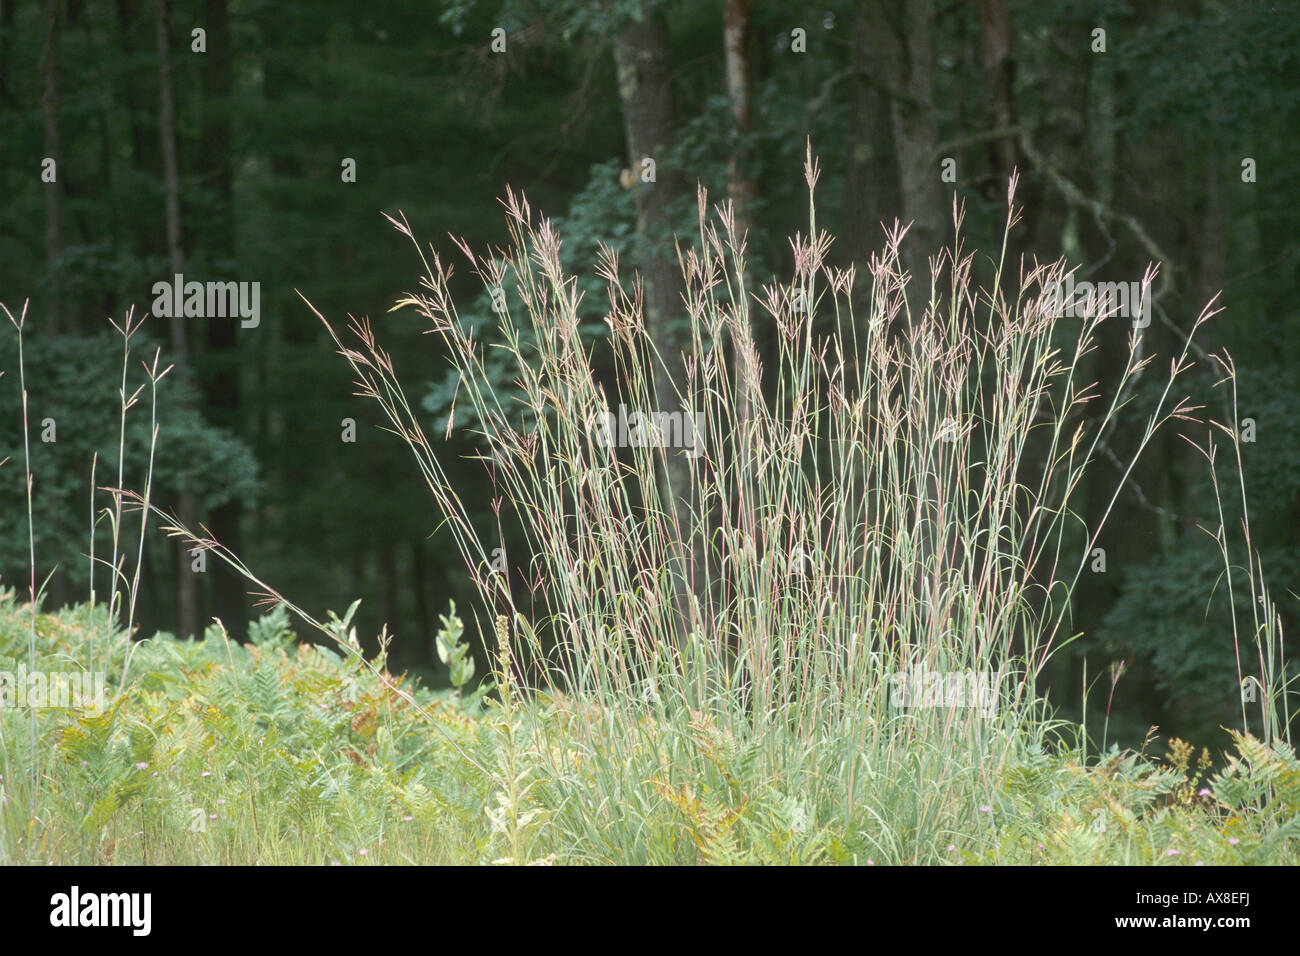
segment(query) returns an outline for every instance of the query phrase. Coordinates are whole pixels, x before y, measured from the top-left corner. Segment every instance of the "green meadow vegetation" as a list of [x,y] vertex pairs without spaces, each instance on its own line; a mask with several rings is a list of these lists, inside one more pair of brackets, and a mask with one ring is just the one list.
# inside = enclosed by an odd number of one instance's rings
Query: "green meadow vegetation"
[[[606,248],[592,270],[606,287],[608,338],[595,345],[578,333],[579,283],[561,267],[560,236],[517,195],[506,197],[509,246],[484,255],[461,245],[455,266],[394,219],[425,267],[418,288],[394,306],[418,317],[449,356],[459,380],[447,431],[435,433],[404,392],[378,323],[322,319],[365,400],[376,401],[430,493],[443,542],[459,551],[480,599],[464,620],[448,606],[436,644],[452,686],[436,691],[388,667],[389,632],[368,655],[348,611],[313,615],[208,534],[160,511],[149,495],[154,444],[126,462],[127,417],[150,420],[162,367],[149,355],[145,387],[127,390],[133,319],[123,323],[122,443],[86,491],[87,559],[109,590],[56,613],[42,611],[32,528],[32,580],[0,594],[0,673],[105,673],[103,708],[6,705],[0,713],[0,860],[13,863],[282,864],[1293,864],[1300,861],[1300,765],[1292,748],[1280,619],[1253,551],[1244,488],[1215,486],[1221,524],[1204,530],[1217,543],[1234,627],[1222,635],[1248,691],[1216,754],[1175,741],[1125,749],[1058,716],[1036,686],[1045,665],[1072,641],[1071,600],[1101,528],[1084,526],[1075,493],[1117,427],[1148,441],[1174,427],[1202,453],[1210,476],[1239,454],[1232,357],[1193,345],[1215,312],[1208,304],[1178,354],[1152,355],[1135,327],[1117,393],[1104,401],[1081,370],[1099,323],[1127,321],[1103,308],[1079,319],[1052,314],[1050,292],[1064,264],[1004,261],[1006,247],[981,256],[958,241],[931,259],[931,276],[908,275],[900,259],[903,229],[859,272],[830,265],[816,215],[792,240],[794,275],[757,283],[728,203],[714,208],[700,190],[698,235],[678,241],[688,332],[679,361],[646,334],[638,285]],[[164,533],[237,570],[268,608],[242,635],[214,620],[199,640],[135,632],[143,536]],[[493,528],[464,506],[444,467],[451,430],[469,433],[495,497]],[[679,418],[677,430],[615,443],[598,425],[620,406]],[[447,285],[454,268],[468,268],[500,304],[486,321],[463,321]],[[1208,363],[1235,414],[1226,426],[1183,398],[1183,377]],[[758,315],[776,328],[778,362],[763,368],[751,336]],[[1152,414],[1130,414],[1137,382],[1157,392]],[[469,648],[479,638],[490,647],[491,673],[477,673]],[[870,314],[854,315],[852,289],[865,283]],[[804,176],[814,200],[820,170],[809,155]],[[25,311],[8,312],[21,349]],[[1017,223],[1012,180],[1005,232]],[[1085,706],[1107,708],[1106,685]]]
[[[533,694],[527,700],[430,691],[378,673],[330,647],[296,642],[284,606],[255,622],[241,643],[213,625],[201,641],[156,634],[133,655],[130,682],[98,718],[46,710],[37,716],[40,766],[32,766],[26,713],[4,711],[3,855],[6,863],[173,864],[702,863],[1295,864],[1300,768],[1290,748],[1245,736],[1230,742],[1232,762],[1214,775],[1200,773],[1194,754],[1093,753],[1052,741],[1045,729],[1027,733],[997,772],[978,765],[975,753],[937,738],[912,753],[856,750],[857,741],[774,732],[742,735],[709,715],[606,710],[566,695]],[[93,642],[119,664],[127,652],[124,631],[109,628],[106,612],[85,606],[34,619],[41,661],[80,660]],[[8,669],[25,656],[32,609],[8,591],[0,602],[0,659]],[[850,791],[843,762],[856,760],[858,780]]]

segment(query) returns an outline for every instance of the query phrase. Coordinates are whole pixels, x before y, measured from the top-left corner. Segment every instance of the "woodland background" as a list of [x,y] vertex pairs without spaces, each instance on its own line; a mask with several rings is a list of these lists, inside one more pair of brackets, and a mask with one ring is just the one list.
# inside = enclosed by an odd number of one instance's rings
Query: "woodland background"
[[[807,230],[806,142],[822,163],[817,223],[837,237],[830,258],[861,263],[883,244],[882,222],[915,222],[904,247],[914,276],[951,234],[952,191],[966,204],[965,243],[997,257],[1011,170],[1019,169],[1022,215],[1008,257],[1067,258],[1081,280],[1138,281],[1150,260],[1161,263],[1148,349],[1168,354],[1215,292],[1224,311],[1209,324],[1200,346],[1231,351],[1239,369],[1241,413],[1256,424],[1245,462],[1254,538],[1289,634],[1297,633],[1300,584],[1300,320],[1297,255],[1300,5],[1256,2],[964,2],[837,0],[816,5],[727,1],[263,3],[256,0],[0,0],[0,300],[15,309],[31,298],[26,357],[31,420],[55,419],[58,440],[34,445],[38,581],[49,575],[47,607],[87,595],[90,459],[99,451],[99,485],[115,470],[121,344],[106,320],[149,310],[154,283],[182,271],[188,279],[261,282],[261,325],[243,330],[236,320],[147,321],[135,348],[154,341],[178,368],[162,383],[155,500],[204,524],[264,579],[314,611],[360,599],[359,632],[395,631],[392,665],[443,681],[431,643],[449,598],[469,606],[472,586],[401,442],[379,430],[378,409],[352,395],[349,370],[294,289],[331,317],[373,316],[410,392],[421,398],[430,434],[443,435],[456,384],[411,312],[385,313],[415,283],[420,262],[380,213],[405,214],[417,236],[448,253],[451,233],[478,249],[506,241],[500,199],[509,184],[558,223],[566,266],[583,277],[588,335],[602,336],[602,283],[592,271],[598,241],[611,244],[645,274],[647,319],[665,343],[679,332],[671,235],[695,236],[697,181],[717,200],[731,197],[748,227],[752,270],[761,277],[791,270],[790,234]],[[1103,537],[1106,572],[1084,575],[1070,632],[1083,634],[1054,661],[1046,685],[1064,715],[1079,718],[1082,687],[1092,686],[1088,724],[1103,719],[1113,663],[1125,662],[1110,715],[1110,736],[1136,743],[1152,723],[1193,741],[1212,741],[1239,706],[1222,564],[1207,533],[1215,508],[1205,462],[1170,429],[1139,464]],[[239,635],[254,611],[243,582],[215,562],[197,575],[172,540],[149,537],[140,632],[197,633],[214,614]],[[0,460],[0,584],[25,590],[28,570],[21,408],[14,336],[0,335]],[[471,437],[453,430],[445,460],[486,524],[493,520]],[[1127,348],[1128,322],[1103,323],[1090,368],[1108,401]],[[1126,461],[1152,397],[1140,389],[1106,451]],[[464,267],[455,279],[465,320],[486,322],[491,302]],[[1120,471],[1100,465],[1083,491],[1093,526]],[[128,488],[142,476],[148,417],[136,415],[128,436]],[[1194,398],[1224,417],[1207,372],[1193,380]],[[653,189],[628,173],[645,154],[657,161]],[[57,182],[41,182],[44,158],[56,159]],[[341,441],[343,418],[357,420],[356,442]],[[942,181],[943,159],[954,159],[955,184]],[[344,159],[356,160],[355,183],[341,177]],[[194,28],[205,30],[205,52],[192,50]],[[493,52],[493,30],[504,30],[505,52]]]

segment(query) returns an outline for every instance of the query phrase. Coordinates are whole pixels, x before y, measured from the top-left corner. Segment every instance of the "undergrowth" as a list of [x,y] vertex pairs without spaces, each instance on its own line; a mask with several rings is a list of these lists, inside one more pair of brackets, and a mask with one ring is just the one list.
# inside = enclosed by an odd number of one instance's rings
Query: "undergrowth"
[[[1204,778],[1177,747],[1165,758],[1116,750],[1089,761],[1079,749],[1027,747],[990,785],[983,804],[964,805],[955,798],[924,832],[906,833],[923,821],[892,818],[907,783],[869,777],[859,813],[845,821],[833,801],[806,788],[807,777],[780,779],[755,771],[755,743],[733,739],[702,713],[670,727],[643,713],[638,736],[614,755],[583,729],[601,718],[570,697],[541,696],[500,707],[402,683],[425,708],[417,713],[369,671],[326,647],[298,641],[283,606],[256,621],[241,642],[212,626],[200,641],[159,634],[138,646],[129,683],[101,716],[47,709],[38,718],[39,744],[46,754],[32,844],[25,842],[26,714],[12,707],[0,712],[0,760],[5,768],[1,853],[6,863],[164,864],[645,863],[1220,864],[1294,864],[1300,861],[1300,763],[1288,746],[1238,736],[1227,768]],[[36,617],[38,659],[47,664],[82,659],[91,641],[124,643],[122,631],[108,635],[106,614],[82,606]],[[14,670],[26,657],[27,608],[8,591],[0,596],[0,670]],[[621,820],[638,835],[634,841],[599,832],[585,822],[597,813]],[[430,722],[500,775],[494,783],[472,768]],[[627,762],[622,781],[604,775],[614,760]]]

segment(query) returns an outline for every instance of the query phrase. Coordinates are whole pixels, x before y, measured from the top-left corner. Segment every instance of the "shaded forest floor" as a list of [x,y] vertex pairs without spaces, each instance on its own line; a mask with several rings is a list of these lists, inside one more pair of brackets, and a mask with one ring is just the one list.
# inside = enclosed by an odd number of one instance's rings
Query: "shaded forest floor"
[[[0,859],[9,864],[104,864],[772,863],[945,864],[1294,864],[1300,861],[1300,766],[1290,748],[1237,737],[1224,770],[1207,778],[1190,749],[1175,743],[1164,757],[1129,752],[1087,753],[1046,732],[985,753],[862,753],[854,767],[855,743],[761,730],[746,733],[700,709],[679,714],[634,703],[616,720],[608,708],[563,697],[517,694],[507,701],[428,690],[391,675],[387,679],[330,649],[296,641],[283,606],[253,624],[243,642],[212,628],[199,642],[160,635],[135,647],[125,688],[118,684],[127,645],[121,635],[107,641],[106,614],[85,606],[34,618],[39,663],[48,673],[76,671],[92,652],[109,662],[104,712],[17,707],[11,676],[0,716]],[[0,594],[0,673],[27,674],[31,608]],[[929,779],[932,757],[960,770],[947,779]]]

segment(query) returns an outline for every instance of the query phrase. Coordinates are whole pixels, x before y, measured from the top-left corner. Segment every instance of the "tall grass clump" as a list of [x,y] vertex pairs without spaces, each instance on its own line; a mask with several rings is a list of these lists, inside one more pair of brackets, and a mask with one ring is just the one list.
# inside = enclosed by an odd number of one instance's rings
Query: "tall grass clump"
[[[20,403],[28,561],[26,616],[29,624],[24,655],[9,635],[0,631],[0,669],[7,701],[0,701],[0,839],[0,861],[37,861],[49,822],[41,812],[40,800],[51,775],[53,740],[59,733],[59,716],[54,707],[13,706],[16,688],[26,675],[77,670],[87,682],[99,674],[106,692],[107,722],[112,725],[126,690],[131,659],[137,645],[128,638],[135,632],[135,611],[141,587],[141,575],[152,493],[158,432],[157,385],[172,369],[161,365],[161,351],[156,348],[151,362],[141,362],[147,382],[128,390],[128,373],[132,356],[132,341],[144,322],[130,309],[121,324],[108,320],[122,340],[122,368],[117,407],[119,429],[116,453],[116,486],[101,489],[94,484],[100,456],[92,457],[90,477],[89,593],[84,615],[95,623],[86,630],[90,637],[75,659],[63,654],[40,653],[37,623],[49,578],[38,581],[38,555],[33,491],[44,476],[34,464],[29,386],[25,353],[29,302],[25,301],[17,315],[5,304],[0,305],[15,334]],[[125,493],[127,470],[127,415],[140,401],[147,384],[149,389],[149,455],[136,479],[144,493]],[[128,496],[142,505],[140,524],[130,529],[123,517]],[[95,550],[98,525],[108,524],[110,559]],[[26,747],[13,731],[24,713],[27,724]],[[96,583],[109,576],[107,603],[100,600]],[[108,492],[112,505],[101,508],[101,492]],[[132,562],[129,534],[138,531]]]
[[[996,860],[1000,785],[1008,768],[1041,755],[1056,727],[1034,682],[1068,639],[1070,597],[1102,529],[1085,527],[1072,503],[1140,375],[1165,375],[1158,403],[1138,428],[1137,456],[1171,418],[1204,425],[1175,388],[1190,367],[1191,334],[1161,374],[1135,327],[1115,395],[1099,396],[1085,368],[1100,323],[1123,321],[1104,309],[1078,321],[1050,315],[1050,285],[1065,278],[1064,263],[1008,265],[1005,238],[1018,220],[1011,181],[1002,251],[984,267],[961,241],[962,209],[954,203],[955,241],[922,277],[905,274],[898,253],[906,231],[896,226],[864,272],[829,264],[830,237],[815,224],[817,166],[810,155],[804,169],[810,196],[809,234],[793,236],[793,278],[751,289],[744,242],[729,204],[710,211],[700,190],[697,242],[678,248],[690,328],[681,366],[645,323],[641,285],[623,274],[616,252],[604,246],[595,272],[606,283],[608,340],[593,344],[580,338],[578,280],[562,270],[558,235],[519,195],[506,195],[510,247],[487,257],[457,245],[498,305],[488,337],[459,316],[449,288],[453,267],[430,247],[420,288],[394,307],[416,309],[441,341],[460,378],[454,420],[472,433],[492,482],[496,527],[477,526],[367,319],[352,319],[350,343],[322,316],[364,395],[376,400],[411,451],[482,596],[480,631],[514,643],[500,655],[512,710],[525,694],[548,719],[528,722],[528,747],[509,737],[508,792],[550,806],[544,831],[528,841],[529,853],[609,862],[786,861],[941,861],[954,846]],[[621,406],[656,422],[622,446],[602,424]],[[763,370],[753,337],[758,323],[775,324],[778,362]],[[1259,657],[1265,711],[1271,708],[1277,664]],[[1129,460],[1108,500],[1113,505],[1134,462]],[[504,573],[489,558],[500,546],[509,557]],[[502,361],[514,390],[498,388]],[[1286,721],[1261,714],[1275,735]],[[393,225],[416,242],[405,219]]]

